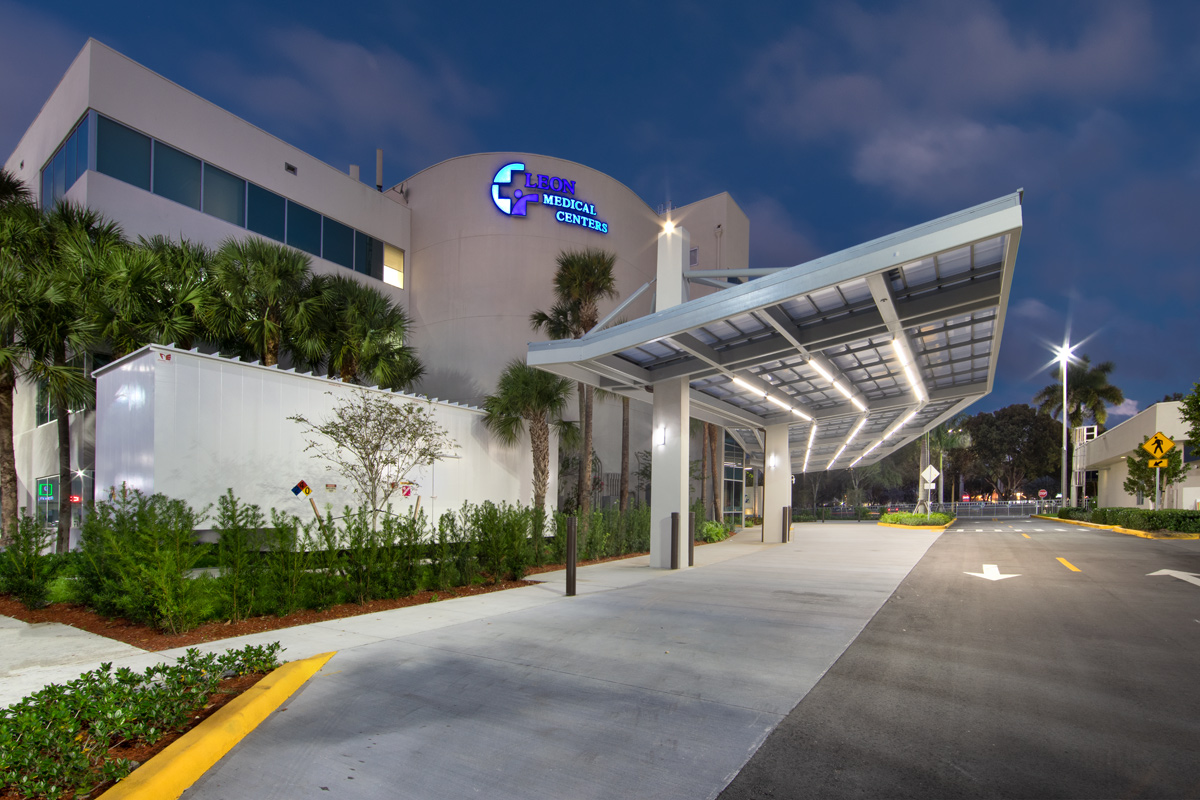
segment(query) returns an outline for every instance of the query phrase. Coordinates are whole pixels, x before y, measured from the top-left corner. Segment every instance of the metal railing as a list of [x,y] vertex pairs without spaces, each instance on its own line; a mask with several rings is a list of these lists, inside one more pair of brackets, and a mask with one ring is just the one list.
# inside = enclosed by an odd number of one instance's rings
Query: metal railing
[[[1024,518],[1035,514],[1056,515],[1060,506],[1059,500],[1029,501],[933,503],[929,506],[931,511],[948,514],[961,518]],[[811,507],[794,507],[793,519],[842,520],[873,520],[885,513],[913,513],[916,503],[856,506],[852,505],[839,505]]]

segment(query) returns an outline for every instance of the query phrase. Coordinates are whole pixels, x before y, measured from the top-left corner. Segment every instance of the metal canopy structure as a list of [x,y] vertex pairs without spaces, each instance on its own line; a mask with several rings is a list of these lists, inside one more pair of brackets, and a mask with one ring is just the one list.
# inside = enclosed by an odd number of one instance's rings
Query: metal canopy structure
[[760,464],[764,454],[763,429],[787,422],[792,472],[815,471],[869,464],[896,450],[991,391],[1022,223],[1020,192],[790,268],[685,272],[687,278],[709,285],[738,275],[755,279],[577,339],[529,344],[528,364],[646,402],[656,383],[687,378],[692,416],[724,426]]

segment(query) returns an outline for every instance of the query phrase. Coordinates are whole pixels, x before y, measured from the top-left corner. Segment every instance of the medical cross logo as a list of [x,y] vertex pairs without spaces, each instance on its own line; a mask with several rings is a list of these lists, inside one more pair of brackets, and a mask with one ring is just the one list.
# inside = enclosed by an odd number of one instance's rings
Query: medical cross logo
[[[526,217],[529,204],[534,203],[558,208],[554,213],[557,222],[588,228],[603,234],[608,233],[608,223],[597,218],[595,206],[575,197],[576,181],[559,177],[528,172],[523,162],[511,162],[501,167],[494,176],[491,187],[492,201],[504,215]],[[511,194],[506,194],[515,183],[520,183],[523,188],[511,188]]]

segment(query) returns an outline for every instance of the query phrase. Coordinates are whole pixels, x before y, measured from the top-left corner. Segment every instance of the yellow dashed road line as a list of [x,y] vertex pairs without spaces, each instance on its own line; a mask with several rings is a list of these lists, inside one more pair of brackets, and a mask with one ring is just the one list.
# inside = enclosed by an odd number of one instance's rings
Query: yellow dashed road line
[[1063,558],[1060,557],[1056,559],[1070,570],[1074,572],[1081,572],[1081,570]]

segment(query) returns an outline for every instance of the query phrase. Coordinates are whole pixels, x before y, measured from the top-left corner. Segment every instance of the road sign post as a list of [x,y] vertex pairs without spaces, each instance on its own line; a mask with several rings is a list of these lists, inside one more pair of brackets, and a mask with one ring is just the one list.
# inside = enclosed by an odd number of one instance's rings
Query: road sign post
[[1143,444],[1142,448],[1152,457],[1147,466],[1155,468],[1155,479],[1154,510],[1161,510],[1161,498],[1160,479],[1161,469],[1168,466],[1169,461],[1165,456],[1175,447],[1175,443],[1159,430]]

